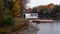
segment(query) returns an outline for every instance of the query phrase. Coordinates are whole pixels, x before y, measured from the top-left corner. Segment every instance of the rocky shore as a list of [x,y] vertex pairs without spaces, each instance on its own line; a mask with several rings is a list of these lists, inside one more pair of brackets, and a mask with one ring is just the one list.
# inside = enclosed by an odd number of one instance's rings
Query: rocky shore
[[11,33],[9,34],[36,34],[37,33],[39,29],[38,29],[31,23],[30,22],[28,27],[24,27],[18,30]]

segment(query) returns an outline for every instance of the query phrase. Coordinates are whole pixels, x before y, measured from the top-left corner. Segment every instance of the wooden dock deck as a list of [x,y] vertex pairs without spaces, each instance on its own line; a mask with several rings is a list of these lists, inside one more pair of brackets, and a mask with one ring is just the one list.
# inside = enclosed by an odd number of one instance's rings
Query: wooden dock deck
[[53,23],[55,21],[51,19],[38,19],[36,20],[30,20],[34,23]]

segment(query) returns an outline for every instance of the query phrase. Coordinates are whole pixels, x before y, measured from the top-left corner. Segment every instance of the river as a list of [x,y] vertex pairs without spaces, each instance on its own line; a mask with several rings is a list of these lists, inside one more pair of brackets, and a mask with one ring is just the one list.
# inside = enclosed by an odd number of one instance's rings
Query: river
[[40,30],[36,33],[39,34],[60,34],[60,22],[59,24],[60,21],[55,20],[53,23],[41,23],[39,24]]
[[29,24],[29,25],[28,29],[22,31],[21,33],[26,34],[60,34],[60,21],[56,20],[52,23],[39,23],[41,24],[32,23],[30,19]]

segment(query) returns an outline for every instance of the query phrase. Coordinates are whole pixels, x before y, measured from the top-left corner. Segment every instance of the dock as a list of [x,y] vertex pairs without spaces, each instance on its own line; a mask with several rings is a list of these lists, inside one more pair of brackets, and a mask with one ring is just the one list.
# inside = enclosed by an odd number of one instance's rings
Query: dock
[[53,23],[55,21],[52,19],[38,19],[36,20],[31,20],[31,22],[36,23]]

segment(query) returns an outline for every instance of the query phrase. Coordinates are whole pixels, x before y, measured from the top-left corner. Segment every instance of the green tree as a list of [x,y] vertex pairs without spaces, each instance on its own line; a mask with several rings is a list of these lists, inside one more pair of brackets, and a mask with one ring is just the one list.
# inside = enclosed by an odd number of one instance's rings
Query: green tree
[[56,5],[52,10],[52,14],[55,15],[57,12],[58,14],[59,9],[60,8]]
[[51,14],[53,18],[56,18],[58,16],[55,14],[59,13],[59,6],[58,5],[54,5],[56,6],[51,10]]
[[8,26],[12,25],[12,19],[11,12],[9,8],[5,8],[10,5],[6,5],[4,6],[5,1],[4,3],[2,0],[0,0],[0,25],[1,27],[7,25]]
[[34,7],[32,13],[37,13],[37,9],[38,8]]

